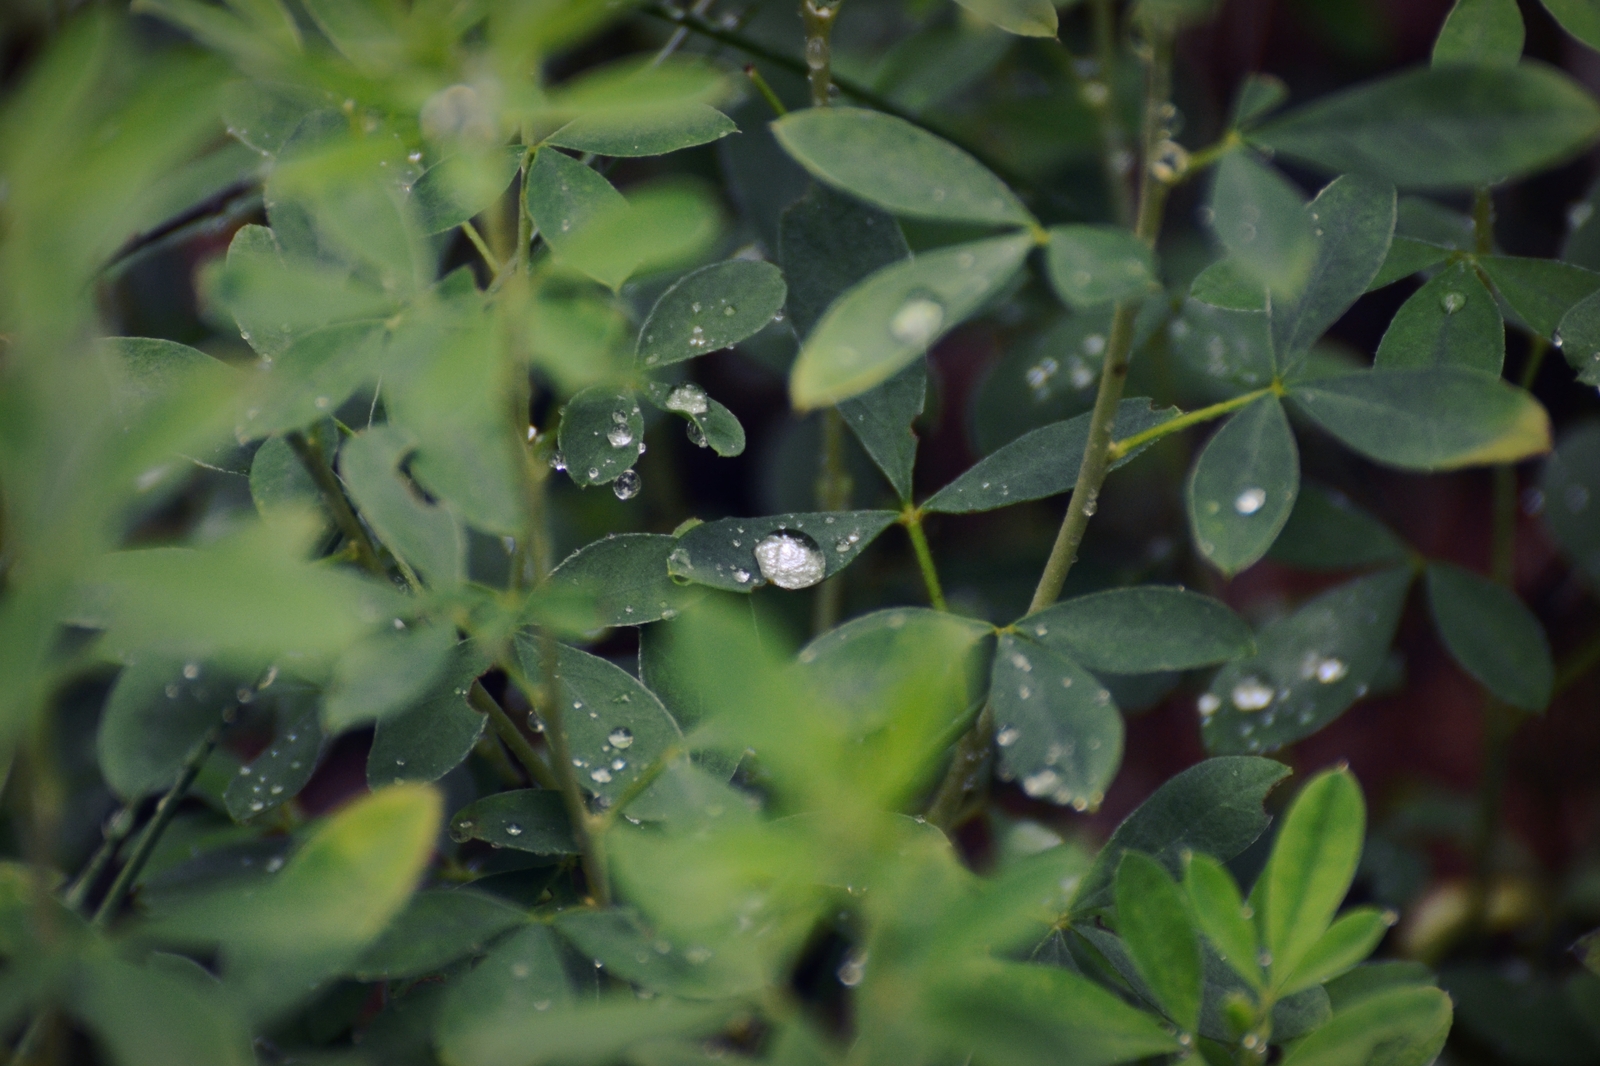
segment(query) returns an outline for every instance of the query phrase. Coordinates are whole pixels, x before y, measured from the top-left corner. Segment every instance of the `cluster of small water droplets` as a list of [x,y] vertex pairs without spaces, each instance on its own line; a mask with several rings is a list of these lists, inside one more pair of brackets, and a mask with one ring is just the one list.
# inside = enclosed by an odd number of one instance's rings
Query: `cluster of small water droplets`
[[1274,689],[1254,676],[1243,679],[1234,685],[1230,694],[1231,701],[1238,710],[1244,712],[1254,712],[1263,710],[1270,706],[1275,697]]
[[668,410],[675,413],[692,416],[703,415],[709,411],[708,397],[702,388],[692,383],[685,383],[675,386],[668,394],[663,406]]

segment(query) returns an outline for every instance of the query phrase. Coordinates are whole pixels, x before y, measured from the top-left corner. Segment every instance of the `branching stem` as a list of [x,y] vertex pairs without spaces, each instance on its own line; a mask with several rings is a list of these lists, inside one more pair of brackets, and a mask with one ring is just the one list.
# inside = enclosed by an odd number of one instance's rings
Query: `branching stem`
[[341,532],[350,543],[356,562],[373,575],[387,579],[387,575],[374,543],[352,508],[321,444],[298,429],[286,435],[285,439],[317,487],[321,500]]
[[1250,404],[1264,396],[1274,393],[1276,389],[1269,387],[1243,394],[1197,410],[1180,415],[1168,421],[1113,443],[1108,450],[1108,462],[1115,462],[1142,446],[1195,425],[1210,421]]

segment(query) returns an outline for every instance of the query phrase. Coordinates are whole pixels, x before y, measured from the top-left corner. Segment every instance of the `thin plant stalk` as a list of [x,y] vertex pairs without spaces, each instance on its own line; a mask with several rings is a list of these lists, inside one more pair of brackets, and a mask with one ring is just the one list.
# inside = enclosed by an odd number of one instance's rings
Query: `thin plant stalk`
[[938,611],[949,611],[934,561],[923,526],[921,511],[909,506],[902,515],[901,522],[907,530],[931,604]]

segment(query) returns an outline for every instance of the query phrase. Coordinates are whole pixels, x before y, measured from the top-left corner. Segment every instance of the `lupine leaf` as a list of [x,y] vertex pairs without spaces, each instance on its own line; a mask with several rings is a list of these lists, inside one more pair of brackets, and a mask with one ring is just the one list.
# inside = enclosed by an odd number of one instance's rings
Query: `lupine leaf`
[[1294,799],[1274,841],[1273,850],[1252,897],[1261,912],[1259,922],[1265,947],[1273,956],[1270,968],[1274,984],[1280,983],[1283,975],[1292,975],[1326,931],[1350,887],[1360,857],[1365,833],[1365,807],[1359,787],[1348,770],[1335,770],[1314,776]]
[[1462,262],[1442,270],[1408,298],[1394,316],[1378,348],[1374,365],[1381,370],[1452,365],[1499,376],[1504,359],[1505,343],[1504,322],[1493,296],[1483,285],[1470,264]]
[[562,796],[558,791],[538,789],[521,789],[493,794],[477,800],[458,811],[450,820],[451,836],[458,841],[481,840],[494,846],[541,855],[579,854]]
[[368,981],[401,979],[435,973],[458,959],[483,951],[491,940],[526,921],[523,911],[486,894],[466,888],[428,890],[415,895],[379,937],[355,963],[351,972],[359,980]]
[[1299,458],[1293,434],[1278,398],[1270,395],[1247,406],[1233,417],[1210,439],[1196,461],[1185,488],[1191,530],[1201,556],[1230,576],[1252,565],[1266,553],[1289,518],[1299,489]]
[[1554,676],[1554,665],[1544,628],[1513,591],[1454,565],[1437,562],[1428,565],[1427,588],[1435,624],[1445,645],[1460,666],[1502,700],[1528,711],[1541,711],[1550,700]]
[[1089,672],[1059,652],[1009,634],[1001,634],[995,656],[989,697],[995,720],[1001,778],[1018,780],[1027,795],[1081,810],[1098,807],[1122,759],[1123,723],[1109,692]]
[[1249,627],[1222,602],[1181,588],[1146,585],[1078,596],[1030,615],[1017,623],[1017,629],[1032,640],[1065,654],[1092,669],[1122,674],[1135,674],[1191,669],[1250,653],[1254,646]]
[[1542,484],[1545,501],[1545,523],[1557,541],[1594,583],[1600,584],[1600,525],[1593,517],[1600,504],[1600,424],[1590,421],[1569,431],[1545,469]]
[[1515,0],[1457,0],[1436,39],[1432,55],[1432,65],[1467,64],[1514,67],[1521,57],[1525,33],[1522,17]]
[[1071,306],[1079,309],[1143,295],[1157,285],[1154,257],[1149,248],[1125,229],[1109,226],[1072,225],[1051,227],[1046,252],[1050,278],[1058,294]]
[[781,272],[772,264],[753,260],[731,259],[705,267],[682,277],[657,300],[639,333],[638,358],[644,366],[664,366],[734,345],[766,327],[784,306],[787,290]]
[[575,483],[586,487],[610,483],[636,463],[642,450],[644,425],[636,396],[630,391],[598,386],[580,392],[569,401],[562,412],[558,441],[569,474]]

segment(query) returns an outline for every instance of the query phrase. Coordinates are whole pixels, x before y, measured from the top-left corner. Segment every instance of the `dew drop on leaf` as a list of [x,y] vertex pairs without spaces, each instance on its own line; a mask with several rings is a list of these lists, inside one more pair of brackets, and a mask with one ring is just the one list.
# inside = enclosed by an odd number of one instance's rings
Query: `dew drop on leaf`
[[1452,315],[1461,310],[1467,301],[1463,293],[1451,290],[1445,293],[1441,299],[1441,307],[1447,315]]
[[666,409],[672,412],[691,416],[705,414],[709,409],[709,403],[705,392],[697,384],[687,383],[674,387],[667,396],[665,403]]
[[1244,712],[1251,712],[1263,710],[1271,704],[1275,695],[1273,689],[1254,677],[1243,679],[1233,687],[1231,694],[1231,700],[1237,709]]
[[813,539],[804,533],[782,530],[764,537],[756,546],[754,552],[763,577],[782,588],[794,590],[815,585],[825,577],[826,562],[821,549]]
[[619,750],[625,750],[631,746],[634,741],[633,733],[628,728],[619,726],[613,729],[609,734],[607,739],[611,746]]
[[622,472],[612,483],[613,494],[620,500],[628,500],[637,495],[641,487],[641,479],[638,473],[631,468]]
[[1241,515],[1251,515],[1259,512],[1266,502],[1266,494],[1264,490],[1257,487],[1252,487],[1241,492],[1234,501],[1234,510]]
[[898,342],[919,347],[929,345],[937,335],[944,320],[944,309],[941,303],[927,296],[914,296],[907,299],[890,320],[890,333]]

